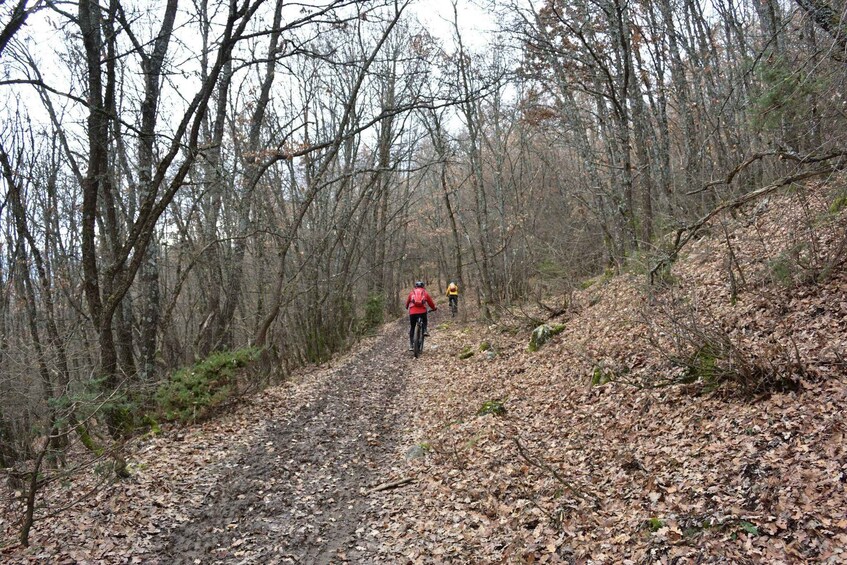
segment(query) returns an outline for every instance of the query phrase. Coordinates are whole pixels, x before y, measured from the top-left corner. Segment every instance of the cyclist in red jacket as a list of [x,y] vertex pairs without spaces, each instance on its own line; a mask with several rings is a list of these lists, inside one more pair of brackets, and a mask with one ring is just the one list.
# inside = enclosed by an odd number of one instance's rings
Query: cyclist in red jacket
[[427,304],[432,312],[437,310],[434,302],[425,289],[423,282],[419,281],[415,283],[415,287],[410,293],[406,301],[405,307],[409,310],[410,328],[409,336],[410,340],[409,351],[413,350],[414,329],[418,319],[422,317],[423,323],[424,336],[428,336],[427,327]]

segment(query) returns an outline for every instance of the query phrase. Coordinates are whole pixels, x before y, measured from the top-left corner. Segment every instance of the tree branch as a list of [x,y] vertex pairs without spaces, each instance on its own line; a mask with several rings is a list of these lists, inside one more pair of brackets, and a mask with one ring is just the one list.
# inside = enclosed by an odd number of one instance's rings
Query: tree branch
[[[515,434],[513,441],[517,448],[521,456],[527,463],[540,469],[548,473],[572,493],[573,495],[582,500],[586,499],[586,493],[584,493],[571,483],[563,478],[559,473],[543,460],[534,460],[520,442]],[[594,495],[588,494],[596,503],[598,499]]]
[[695,222],[678,230],[674,242],[674,248],[668,256],[658,262],[651,270],[649,274],[650,284],[654,284],[654,278],[658,270],[674,261],[683,247],[714,217],[725,210],[736,208],[772,192],[784,186],[811,178],[833,173],[844,169],[847,163],[841,162],[810,171],[806,171],[784,177],[771,184],[757,190],[749,192],[733,200],[721,204]]

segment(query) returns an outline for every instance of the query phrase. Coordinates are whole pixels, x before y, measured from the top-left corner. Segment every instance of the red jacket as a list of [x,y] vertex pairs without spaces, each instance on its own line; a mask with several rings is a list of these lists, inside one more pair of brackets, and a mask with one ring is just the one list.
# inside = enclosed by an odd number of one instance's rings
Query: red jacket
[[[427,312],[426,304],[428,304],[431,310],[436,310],[435,304],[429,294],[422,288],[416,288],[412,290],[407,298],[405,306],[409,310],[409,314],[422,314]],[[419,290],[423,293],[424,304],[419,306],[414,304],[414,293]]]

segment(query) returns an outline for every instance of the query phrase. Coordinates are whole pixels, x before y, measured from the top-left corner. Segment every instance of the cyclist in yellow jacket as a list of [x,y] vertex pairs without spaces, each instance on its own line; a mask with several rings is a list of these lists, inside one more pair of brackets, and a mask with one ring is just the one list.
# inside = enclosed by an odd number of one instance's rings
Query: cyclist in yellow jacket
[[454,316],[457,310],[459,291],[458,285],[454,281],[450,281],[450,282],[447,288],[447,295],[451,312],[452,312]]

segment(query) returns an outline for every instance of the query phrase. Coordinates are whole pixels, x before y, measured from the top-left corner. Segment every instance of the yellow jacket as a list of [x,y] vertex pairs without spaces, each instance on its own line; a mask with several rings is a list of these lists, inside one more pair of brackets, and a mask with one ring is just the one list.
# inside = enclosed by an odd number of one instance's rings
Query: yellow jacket
[[451,283],[447,288],[447,295],[450,296],[458,296],[459,292],[458,286],[454,283]]

